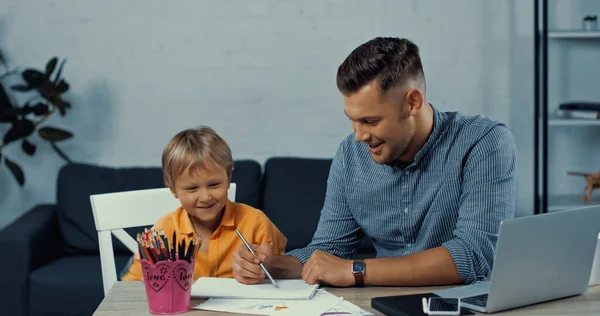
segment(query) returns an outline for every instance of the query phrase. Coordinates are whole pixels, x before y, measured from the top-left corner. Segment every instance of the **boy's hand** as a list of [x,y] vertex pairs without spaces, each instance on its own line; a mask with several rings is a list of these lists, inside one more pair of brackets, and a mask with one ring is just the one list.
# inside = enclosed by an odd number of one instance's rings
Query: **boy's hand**
[[261,261],[267,270],[269,270],[271,265],[273,251],[271,244],[266,243],[261,245],[249,244],[257,255],[253,255],[244,244],[240,245],[233,255],[233,277],[239,282],[245,284],[256,284],[265,279],[266,275],[259,265]]

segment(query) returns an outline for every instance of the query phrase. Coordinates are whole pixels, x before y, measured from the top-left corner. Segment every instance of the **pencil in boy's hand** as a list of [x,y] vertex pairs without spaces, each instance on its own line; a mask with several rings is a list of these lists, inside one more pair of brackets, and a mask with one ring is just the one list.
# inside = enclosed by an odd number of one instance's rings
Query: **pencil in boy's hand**
[[[259,261],[259,265],[265,273],[275,287],[278,288],[278,285],[267,270],[263,263]],[[248,243],[243,236],[240,231],[236,229],[236,232],[247,248],[253,255],[257,255],[256,254]]]

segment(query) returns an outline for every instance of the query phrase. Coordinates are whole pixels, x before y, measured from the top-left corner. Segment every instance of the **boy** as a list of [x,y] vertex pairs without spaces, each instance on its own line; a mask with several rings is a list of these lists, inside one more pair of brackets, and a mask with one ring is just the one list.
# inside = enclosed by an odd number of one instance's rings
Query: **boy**
[[[287,240],[263,212],[245,204],[237,203],[228,200],[227,195],[233,169],[233,161],[229,145],[210,127],[183,130],[172,138],[164,150],[162,157],[162,165],[165,184],[169,187],[175,197],[181,201],[181,207],[159,219],[153,228],[164,230],[167,237],[171,237],[175,231],[178,242],[185,238],[186,244],[197,237],[201,237],[201,244],[194,267],[194,280],[204,277],[233,278],[233,253],[243,243],[236,233],[237,228],[249,243],[258,244],[268,243],[272,244],[274,254],[283,255]],[[142,279],[142,272],[138,254],[136,253],[131,264],[121,279],[127,281]]]

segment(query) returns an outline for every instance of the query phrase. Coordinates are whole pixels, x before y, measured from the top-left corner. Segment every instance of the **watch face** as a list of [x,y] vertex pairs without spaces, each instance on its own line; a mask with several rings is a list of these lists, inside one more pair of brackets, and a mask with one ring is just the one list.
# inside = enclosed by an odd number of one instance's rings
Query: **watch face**
[[357,261],[359,262],[353,262],[352,271],[354,273],[363,273],[365,269],[365,265],[364,262]]

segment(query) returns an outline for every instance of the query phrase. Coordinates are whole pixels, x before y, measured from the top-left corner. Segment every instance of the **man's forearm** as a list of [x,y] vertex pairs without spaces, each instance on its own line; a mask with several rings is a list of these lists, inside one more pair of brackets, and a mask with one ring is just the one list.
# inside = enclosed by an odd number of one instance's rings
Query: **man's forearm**
[[302,275],[303,265],[296,257],[284,255],[275,255],[272,259],[271,265],[270,269],[273,271],[270,271],[274,278],[285,279],[301,279]]
[[411,286],[443,285],[446,284],[455,284],[462,283],[453,260],[449,252],[444,247],[437,247],[425,251],[402,257],[381,258],[375,259],[365,259],[366,269],[364,280],[365,284],[376,285]]

